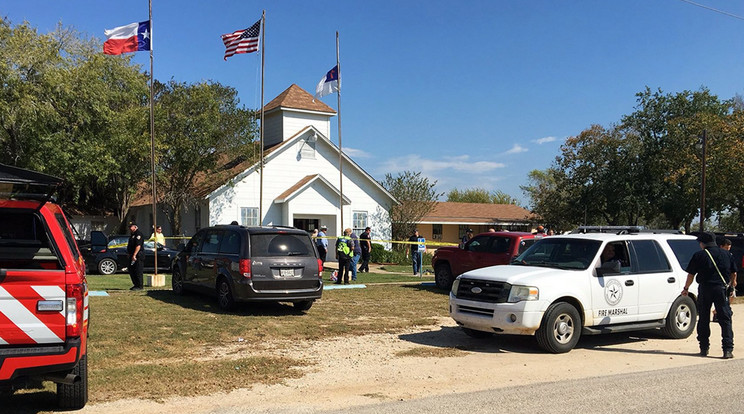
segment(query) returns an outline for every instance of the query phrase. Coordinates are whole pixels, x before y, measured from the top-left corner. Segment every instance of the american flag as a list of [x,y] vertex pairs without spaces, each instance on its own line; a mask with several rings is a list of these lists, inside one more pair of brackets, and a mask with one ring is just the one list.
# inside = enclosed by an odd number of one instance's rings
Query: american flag
[[221,37],[226,48],[224,60],[235,54],[256,52],[259,48],[259,36],[261,28],[261,19],[249,28],[244,30],[239,30],[232,33],[222,35]]

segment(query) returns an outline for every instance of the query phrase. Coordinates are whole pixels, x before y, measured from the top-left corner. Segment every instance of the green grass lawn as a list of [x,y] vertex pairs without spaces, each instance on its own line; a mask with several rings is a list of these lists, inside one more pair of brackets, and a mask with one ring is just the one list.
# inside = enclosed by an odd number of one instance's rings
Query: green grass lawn
[[[327,290],[308,312],[299,312],[287,303],[240,304],[234,312],[224,312],[218,309],[215,297],[190,293],[183,296],[175,296],[170,289],[170,275],[166,276],[166,287],[147,287],[142,291],[130,292],[131,282],[127,274],[88,276],[89,290],[106,291],[109,296],[90,296],[89,365],[91,402],[98,402],[128,397],[156,399],[168,397],[207,394],[248,386],[253,383],[275,383],[301,374],[298,368],[313,362],[281,357],[256,356],[252,351],[268,347],[275,349],[283,343],[362,334],[401,331],[414,326],[426,326],[435,323],[437,318],[448,315],[446,293],[421,282],[433,281],[433,277],[420,278],[406,275],[378,273],[359,273],[357,284],[367,285],[364,289]],[[324,272],[324,281],[328,283],[328,272]]]

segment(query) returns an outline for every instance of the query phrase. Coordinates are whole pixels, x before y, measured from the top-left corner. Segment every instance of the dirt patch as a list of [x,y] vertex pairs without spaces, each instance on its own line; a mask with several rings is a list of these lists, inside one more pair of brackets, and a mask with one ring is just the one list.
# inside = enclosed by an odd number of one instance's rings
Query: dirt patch
[[[718,354],[712,350],[710,358],[698,358],[694,335],[684,340],[668,340],[655,331],[632,334],[618,334],[583,337],[577,348],[566,354],[546,354],[538,348],[533,337],[511,336],[497,336],[485,339],[474,339],[467,336],[448,318],[440,318],[435,325],[399,333],[377,334],[324,340],[267,344],[259,350],[253,349],[253,354],[287,357],[307,361],[308,365],[302,368],[303,376],[274,385],[257,385],[228,393],[188,398],[166,398],[162,401],[123,400],[87,406],[82,412],[99,414],[120,413],[209,413],[217,410],[251,406],[251,412],[270,412],[279,408],[292,412],[309,412],[326,409],[339,409],[380,402],[406,400],[450,393],[457,393],[544,382],[574,379],[716,362]],[[237,343],[212,353],[212,358],[231,358],[241,344]],[[713,324],[712,344],[720,343],[720,333]],[[735,315],[744,315],[744,305],[733,305]],[[744,324],[735,324],[735,335],[744,335]]]

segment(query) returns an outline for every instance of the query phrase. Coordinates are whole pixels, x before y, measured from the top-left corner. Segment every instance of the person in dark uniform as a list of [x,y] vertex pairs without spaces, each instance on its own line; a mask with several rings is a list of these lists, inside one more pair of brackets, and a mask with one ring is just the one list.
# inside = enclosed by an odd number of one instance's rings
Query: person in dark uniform
[[710,322],[711,306],[715,307],[719,324],[721,328],[723,359],[733,358],[733,345],[732,316],[727,289],[729,283],[733,288],[736,282],[735,273],[731,267],[731,261],[729,253],[716,245],[715,237],[712,233],[704,232],[697,239],[703,250],[696,252],[692,257],[685,271],[688,273],[682,295],[688,295],[688,289],[695,276],[698,283],[698,293],[697,304],[699,318],[697,328],[697,338],[699,343],[701,356],[707,356],[709,351]]
[[138,230],[138,226],[132,221],[129,226],[130,232],[130,236],[127,247],[127,251],[130,263],[128,268],[133,287],[129,290],[142,290],[143,286],[144,248],[143,250],[144,239],[143,234]]
[[418,244],[419,234],[418,230],[414,230],[413,236],[410,236],[408,240],[410,245],[410,252],[412,263],[413,271],[413,275],[416,276],[420,274],[421,268],[421,257],[418,251]]
[[360,241],[361,253],[361,264],[358,270],[360,272],[365,272],[369,273],[369,265],[368,265],[371,255],[371,227],[366,227],[364,232],[359,236]]

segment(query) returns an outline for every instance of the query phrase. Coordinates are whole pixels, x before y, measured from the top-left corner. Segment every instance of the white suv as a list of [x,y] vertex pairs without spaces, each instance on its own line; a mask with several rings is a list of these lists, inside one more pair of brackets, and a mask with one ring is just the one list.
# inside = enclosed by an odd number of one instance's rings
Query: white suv
[[[686,279],[685,269],[693,253],[701,249],[694,236],[641,230],[619,230],[615,235],[598,232],[546,237],[535,244],[514,260],[511,265],[487,267],[467,272],[457,278],[450,291],[450,316],[471,336],[482,337],[494,333],[535,335],[540,348],[553,353],[565,353],[575,347],[581,334],[594,334],[660,328],[665,335],[674,338],[686,338],[693,332],[697,317],[695,302],[697,285],[691,286],[690,296],[680,296]],[[609,244],[614,248],[614,258],[603,263],[602,253]]]

